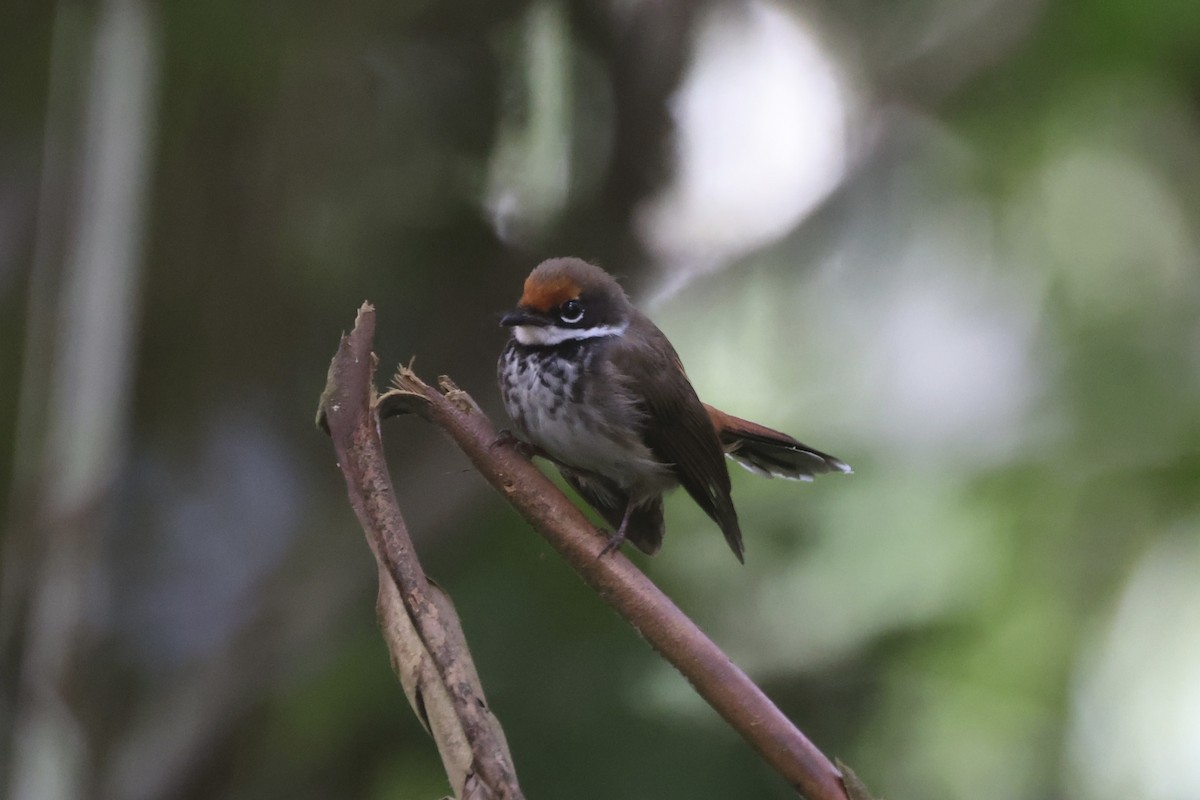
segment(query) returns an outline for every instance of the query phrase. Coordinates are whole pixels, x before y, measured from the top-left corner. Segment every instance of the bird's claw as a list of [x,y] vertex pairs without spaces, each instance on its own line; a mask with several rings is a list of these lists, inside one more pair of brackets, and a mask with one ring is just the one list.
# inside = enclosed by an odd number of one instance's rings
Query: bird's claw
[[536,448],[529,443],[519,438],[509,429],[502,429],[497,435],[490,445],[491,449],[507,446],[511,447],[528,460],[532,460],[533,456],[537,454]]
[[606,555],[618,551],[625,540],[625,535],[623,531],[618,531],[610,536],[598,554],[597,559],[603,558]]

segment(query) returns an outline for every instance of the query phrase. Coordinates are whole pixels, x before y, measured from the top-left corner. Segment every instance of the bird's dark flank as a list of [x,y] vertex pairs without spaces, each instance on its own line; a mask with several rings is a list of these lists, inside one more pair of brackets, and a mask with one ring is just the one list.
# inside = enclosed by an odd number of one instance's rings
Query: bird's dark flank
[[700,402],[673,347],[662,332],[633,306],[619,284],[601,268],[574,257],[545,260],[528,276],[518,306],[500,321],[514,332],[499,360],[498,375],[502,398],[518,435],[554,461],[567,482],[616,529],[604,552],[617,548],[626,537],[646,553],[658,551],[664,534],[662,495],[679,484],[718,525],[736,556],[742,561],[744,549],[724,458],[726,454],[759,474],[810,480],[815,473],[851,470],[840,460],[808,447],[783,434],[714,409]]

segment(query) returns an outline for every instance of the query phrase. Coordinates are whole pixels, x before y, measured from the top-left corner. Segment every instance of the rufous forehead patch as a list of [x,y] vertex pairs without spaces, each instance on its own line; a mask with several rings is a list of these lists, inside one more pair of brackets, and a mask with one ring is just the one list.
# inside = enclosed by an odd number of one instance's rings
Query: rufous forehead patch
[[576,282],[568,276],[560,275],[545,279],[532,275],[525,281],[523,294],[518,303],[522,306],[545,312],[557,307],[568,300],[577,299],[580,294],[580,288]]

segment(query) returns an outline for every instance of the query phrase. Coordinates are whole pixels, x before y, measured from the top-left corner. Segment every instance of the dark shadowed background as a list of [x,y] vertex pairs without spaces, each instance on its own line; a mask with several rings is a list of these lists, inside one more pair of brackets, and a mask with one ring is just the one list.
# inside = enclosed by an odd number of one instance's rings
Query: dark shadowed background
[[[262,798],[438,798],[448,791],[437,754],[396,686],[374,620],[375,570],[314,411],[330,356],[364,298],[377,304],[383,373],[414,356],[424,378],[447,372],[501,422],[493,374],[505,333],[496,325],[530,268],[546,255],[582,255],[612,270],[674,341],[702,397],[848,459],[857,473],[800,485],[733,473],[748,553],[740,568],[711,522],[680,493],[670,499],[664,551],[640,562],[827,753],[843,758],[883,797],[931,800],[1187,800],[1200,797],[1200,6],[1193,0],[1082,0],[422,2],[290,3],[9,0],[0,12],[0,794],[12,800]],[[789,789],[492,493],[445,439],[415,419],[385,425],[397,493],[427,569],[453,596],[529,798],[789,798]]]

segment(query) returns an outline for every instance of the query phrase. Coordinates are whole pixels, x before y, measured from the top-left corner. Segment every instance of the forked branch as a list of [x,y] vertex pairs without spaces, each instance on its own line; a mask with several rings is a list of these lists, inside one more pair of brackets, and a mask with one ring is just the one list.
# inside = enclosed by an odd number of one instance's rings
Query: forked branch
[[[381,566],[381,615],[386,633],[397,616],[413,621],[418,646],[427,652],[446,697],[445,709],[460,724],[465,744],[439,744],[453,783],[458,788],[450,764],[462,762],[464,751],[473,775],[495,797],[521,797],[498,723],[486,711],[465,643],[448,600],[441,603],[421,571],[404,527],[382,456],[377,427],[379,419],[411,412],[445,430],[482,474],[568,562],[591,588],[621,615],[692,684],[696,691],[796,789],[810,800],[871,800],[864,786],[844,766],[831,763],[738,667],[621,552],[599,556],[608,536],[596,530],[573,503],[511,443],[500,437],[472,398],[443,376],[437,389],[426,384],[409,368],[400,368],[391,390],[376,399],[371,381],[374,362],[369,348],[374,329],[374,309],[364,304],[350,337],[344,337],[332,367],[321,409],[333,437],[353,505]],[[383,602],[388,581],[398,587],[401,612]],[[426,696],[413,701],[419,715],[430,703]],[[458,682],[456,677],[470,673],[470,681]]]
[[654,584],[619,551],[599,557],[607,539],[558,488],[511,443],[499,435],[471,397],[443,375],[436,389],[422,382],[410,368],[401,368],[393,381],[395,388],[379,398],[380,417],[414,412],[446,431],[478,470],[565,559],[597,594],[623,617],[692,684],[698,693],[764,757],[794,788],[812,800],[869,800],[851,774],[843,775],[736,665]]

